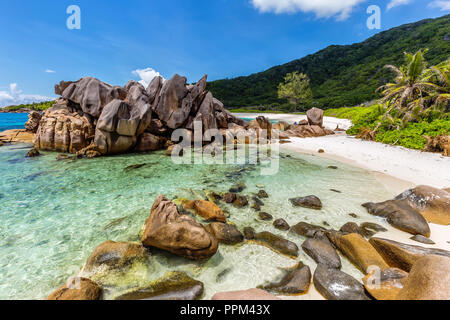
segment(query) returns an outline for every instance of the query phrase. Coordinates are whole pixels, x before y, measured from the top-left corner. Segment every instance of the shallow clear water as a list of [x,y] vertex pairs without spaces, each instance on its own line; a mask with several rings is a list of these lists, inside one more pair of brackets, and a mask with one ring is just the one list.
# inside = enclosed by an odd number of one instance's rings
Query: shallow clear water
[[24,113],[0,113],[0,132],[7,130],[14,129],[22,129],[24,128],[24,124],[28,121],[28,114]]
[[[23,145],[0,146],[0,270],[2,277],[0,284],[0,299],[42,299],[80,270],[86,259],[95,247],[106,240],[123,241],[138,241],[137,234],[147,218],[154,199],[161,193],[169,198],[202,196],[202,190],[225,191],[237,181],[243,181],[248,187],[243,193],[249,195],[258,191],[256,184],[263,184],[270,197],[262,209],[277,218],[284,218],[292,225],[302,221],[322,225],[326,221],[332,228],[340,228],[344,223],[369,221],[385,223],[366,213],[361,204],[367,201],[380,201],[390,197],[389,193],[368,172],[328,160],[306,155],[282,154],[279,173],[274,176],[261,176],[257,167],[250,165],[176,165],[162,152],[143,155],[129,155],[71,161],[55,161],[56,153],[46,153],[40,158],[24,159],[29,147]],[[279,255],[264,247],[248,244],[235,247],[221,245],[218,254],[206,262],[193,262],[161,252],[155,252],[149,262],[145,278],[156,279],[168,271],[185,271],[205,284],[205,299],[218,291],[248,289],[278,277],[281,268],[293,266],[300,260],[314,268],[316,264],[300,250],[300,257],[295,260]],[[238,209],[221,203],[222,208],[230,213],[229,221],[241,228],[252,226],[258,231],[266,230],[283,236],[301,245],[304,239],[276,230],[271,223],[258,221],[256,212],[252,208]],[[292,207],[288,198],[315,194],[324,202],[324,209],[320,211]],[[343,270],[361,279],[361,274],[349,263],[344,260]],[[129,165],[147,164],[137,170],[125,170]],[[338,170],[328,169],[329,165],[338,165]],[[356,213],[360,218],[351,218],[348,213]],[[115,293],[107,290],[107,298]],[[329,189],[337,189],[343,193],[336,193]]]

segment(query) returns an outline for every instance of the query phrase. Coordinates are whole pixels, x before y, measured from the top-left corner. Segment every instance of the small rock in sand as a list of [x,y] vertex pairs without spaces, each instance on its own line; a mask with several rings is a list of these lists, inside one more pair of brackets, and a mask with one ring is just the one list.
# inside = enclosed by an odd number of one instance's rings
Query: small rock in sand
[[435,242],[430,239],[425,237],[421,235],[416,235],[412,237],[409,239],[425,244],[432,245],[436,244]]

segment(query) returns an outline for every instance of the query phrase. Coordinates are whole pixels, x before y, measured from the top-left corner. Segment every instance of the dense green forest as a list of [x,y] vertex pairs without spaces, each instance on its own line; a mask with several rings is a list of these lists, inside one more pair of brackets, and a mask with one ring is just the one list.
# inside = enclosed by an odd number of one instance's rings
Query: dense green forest
[[44,102],[28,104],[24,104],[11,106],[2,108],[1,111],[6,112],[14,112],[22,109],[26,109],[38,111],[42,111],[47,109],[53,106],[54,102],[55,101],[47,101],[49,102]]
[[262,110],[272,110],[291,111],[291,106],[284,100],[278,99],[277,88],[287,73],[297,71],[305,73],[310,77],[314,100],[302,109],[306,109],[313,106],[325,109],[357,105],[380,97],[376,90],[380,86],[393,80],[394,74],[383,67],[388,64],[398,65],[404,62],[403,52],[415,52],[422,48],[428,48],[427,60],[430,65],[436,64],[450,57],[450,14],[436,19],[429,19],[414,23],[401,26],[378,34],[361,43],[344,46],[331,46],[316,53],[280,66],[274,67],[266,71],[248,76],[215,81],[208,83],[208,89],[229,108],[255,107]]

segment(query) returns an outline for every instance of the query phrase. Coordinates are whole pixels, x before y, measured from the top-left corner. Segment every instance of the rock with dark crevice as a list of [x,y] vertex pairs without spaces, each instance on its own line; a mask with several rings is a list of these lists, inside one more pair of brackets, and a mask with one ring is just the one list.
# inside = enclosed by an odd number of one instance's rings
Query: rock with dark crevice
[[256,233],[254,237],[254,241],[258,244],[265,246],[271,249],[276,252],[292,257],[297,257],[299,253],[297,252],[299,251],[298,246],[294,243],[281,237],[276,235],[269,232],[263,232],[259,233]]
[[305,253],[313,259],[316,263],[325,265],[329,268],[340,269],[341,267],[341,260],[339,256],[333,246],[329,242],[322,240],[313,238],[309,238],[302,244],[302,248]]

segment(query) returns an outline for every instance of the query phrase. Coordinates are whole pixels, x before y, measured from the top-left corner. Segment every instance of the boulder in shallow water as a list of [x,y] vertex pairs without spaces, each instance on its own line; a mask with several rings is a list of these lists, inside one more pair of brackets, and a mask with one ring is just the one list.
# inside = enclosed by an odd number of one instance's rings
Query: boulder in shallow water
[[294,206],[298,206],[317,210],[321,210],[322,208],[322,204],[321,200],[317,197],[313,195],[309,195],[311,196],[294,198],[290,199],[290,201],[293,205]]
[[183,201],[182,204],[183,209],[188,210],[192,210],[198,215],[202,217],[207,220],[212,220],[226,223],[226,218],[225,214],[219,206],[212,202],[203,200],[195,200],[193,201]]
[[321,264],[329,268],[340,269],[341,267],[341,261],[339,256],[336,251],[330,243],[326,241],[319,239],[309,238],[302,244],[302,248],[304,252],[314,260],[317,264]]
[[26,157],[30,158],[37,157],[41,155],[37,149],[33,148],[29,151],[28,152]]
[[263,232],[255,234],[254,241],[258,244],[265,246],[279,253],[292,257],[297,257],[299,252],[298,246],[294,243],[279,236],[273,234],[269,232]]
[[226,193],[223,198],[223,200],[227,203],[233,203],[236,199],[236,194],[232,193]]
[[83,270],[89,273],[100,267],[110,269],[122,269],[128,267],[134,263],[139,262],[144,262],[149,258],[149,254],[145,248],[139,243],[106,241],[95,248],[87,260]]
[[413,266],[403,287],[397,296],[397,300],[450,300],[450,257],[436,256],[431,255],[419,259]]
[[260,212],[259,215],[259,219],[265,221],[271,221],[273,220],[273,216],[268,213],[264,212]]
[[245,236],[238,230],[236,226],[224,223],[215,222],[206,226],[206,230],[216,237],[220,244],[221,243],[229,245],[232,245],[243,242]]
[[345,235],[336,231],[332,232],[328,232],[327,235],[331,242],[336,247],[365,274],[369,272],[371,267],[375,266],[382,269],[389,268],[389,266],[373,246],[359,234],[353,233]]
[[394,300],[400,291],[403,287],[407,279],[408,273],[402,270],[395,268],[390,268],[388,269],[379,270],[374,270],[365,277],[363,278],[364,286],[371,296],[378,300]]
[[379,232],[387,232],[388,230],[382,226],[375,223],[365,222],[360,225],[360,230],[363,236],[364,236],[367,238],[369,238]]
[[409,272],[414,264],[422,257],[430,255],[436,255],[450,257],[450,251],[439,249],[421,247],[419,246],[409,245],[386,239],[373,237],[369,241],[372,245],[380,254],[389,265],[403,270]]
[[254,240],[256,232],[255,231],[252,227],[245,227],[244,230],[243,229],[245,239],[250,240]]
[[358,280],[347,274],[336,269],[326,267],[326,266],[319,264],[314,272],[313,283],[318,292],[328,300],[370,300],[370,299],[365,292],[364,287]]
[[284,270],[284,274],[281,280],[265,285],[258,287],[267,291],[283,295],[298,295],[307,293],[309,289],[311,282],[312,275],[309,266],[305,265],[301,261],[298,265],[291,269]]
[[233,205],[238,208],[242,208],[246,206],[248,206],[248,198],[245,196],[241,195],[237,195],[236,198],[236,200],[234,200]]
[[115,300],[176,300],[191,301],[200,299],[203,294],[204,288],[203,283],[192,278],[183,272],[169,272],[160,279],[144,287],[133,289],[116,297]]
[[276,229],[284,231],[288,231],[290,228],[289,224],[283,219],[276,219],[273,224]]
[[391,225],[403,231],[413,234],[413,235],[420,234],[427,237],[430,237],[431,232],[428,224],[424,217],[417,211],[410,206],[409,205],[406,199],[402,200],[391,200],[380,203],[367,203],[363,204],[370,214],[386,218]]
[[218,242],[216,238],[208,232],[204,227],[189,216],[179,214],[176,205],[160,194],[155,201],[151,210],[150,216],[146,221],[142,238],[142,242],[145,246],[154,247],[191,259],[196,260],[209,258],[217,252],[218,246]]
[[317,234],[315,233],[326,231],[326,229],[322,227],[314,225],[305,222],[301,222],[291,227],[290,232],[292,232],[296,234],[305,237],[312,238]]
[[259,289],[248,289],[250,290],[235,291],[216,293],[212,298],[212,300],[225,301],[262,301],[281,300],[281,299],[271,294],[266,291]]
[[84,278],[72,278],[69,284],[66,284],[54,292],[45,299],[48,300],[67,300],[65,301],[74,300],[78,301],[87,300],[100,300],[102,296],[102,288],[92,281],[88,279]]
[[450,193],[444,190],[428,186],[419,186],[417,187],[406,191],[397,197],[396,200],[401,200],[406,199],[409,205],[421,213],[425,218],[429,222],[444,225],[450,225]]

